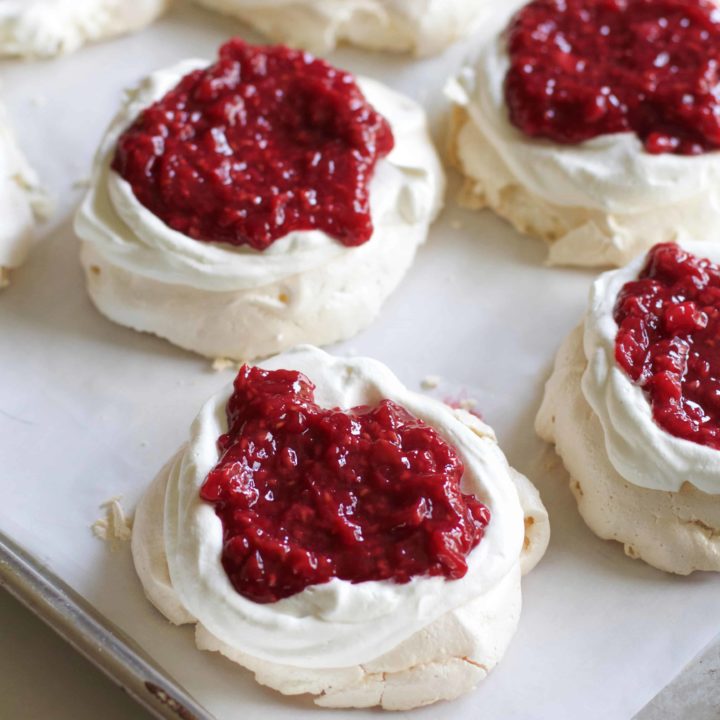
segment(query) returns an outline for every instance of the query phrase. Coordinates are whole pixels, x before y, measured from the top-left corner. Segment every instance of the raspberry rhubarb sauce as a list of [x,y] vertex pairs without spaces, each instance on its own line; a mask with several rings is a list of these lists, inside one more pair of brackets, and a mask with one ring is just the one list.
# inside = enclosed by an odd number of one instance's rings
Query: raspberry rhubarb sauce
[[220,48],[218,62],[186,75],[174,89],[144,111],[119,139],[112,168],[129,183],[138,201],[170,227],[197,240],[245,245],[260,251],[294,230],[320,230],[348,246],[363,244],[373,235],[368,188],[377,162],[392,150],[394,142],[389,123],[368,104],[352,76],[307,53],[279,46],[259,47],[234,38]]
[[418,576],[441,576],[451,580],[463,577],[467,571],[467,555],[481,540],[491,516],[488,508],[471,495],[460,492],[464,465],[454,449],[433,429],[390,400],[383,400],[373,407],[362,406],[347,410],[320,408],[314,401],[315,385],[300,372],[242,366],[226,408],[229,431],[218,439],[220,458],[200,489],[202,499],[212,504],[223,525],[222,563],[236,591],[257,603],[270,603],[297,593],[309,586],[339,578],[354,583],[379,579],[405,583]]
[[720,268],[708,260],[696,257],[675,244],[660,244],[652,249],[637,280],[625,284],[618,297],[614,313],[618,328],[615,346],[616,361],[632,380],[642,387],[650,403],[655,421],[672,435],[720,450]]
[[717,90],[720,77],[720,12],[713,0],[534,0],[516,14],[508,31],[509,70],[505,80],[505,97],[512,123],[527,135],[564,144],[578,143],[608,133],[635,132],[649,153],[699,154],[720,148],[720,97]]

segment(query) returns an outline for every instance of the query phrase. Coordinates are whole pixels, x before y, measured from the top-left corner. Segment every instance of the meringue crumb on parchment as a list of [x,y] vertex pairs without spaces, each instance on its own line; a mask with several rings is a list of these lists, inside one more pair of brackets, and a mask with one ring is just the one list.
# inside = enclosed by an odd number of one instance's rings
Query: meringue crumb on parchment
[[95,537],[108,543],[114,549],[119,543],[130,541],[132,530],[132,517],[126,516],[125,512],[120,502],[122,498],[121,496],[116,496],[101,504],[100,508],[104,510],[105,516],[95,521],[91,527],[92,532]]
[[218,357],[213,360],[211,366],[213,371],[220,372],[229,369],[233,369],[238,370],[241,364],[229,358]]
[[441,382],[441,377],[434,375],[427,375],[422,379],[420,384],[422,389],[428,390],[437,388]]

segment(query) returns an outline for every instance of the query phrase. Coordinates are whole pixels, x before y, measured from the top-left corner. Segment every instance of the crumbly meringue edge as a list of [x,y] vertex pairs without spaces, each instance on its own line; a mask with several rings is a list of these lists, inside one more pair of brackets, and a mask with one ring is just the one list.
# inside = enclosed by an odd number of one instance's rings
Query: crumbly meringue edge
[[36,225],[50,213],[50,203],[47,195],[40,185],[38,177],[20,150],[5,109],[0,105],[0,197],[0,210],[3,219],[0,231],[0,288],[5,287],[9,284],[11,271],[24,263],[30,250]]

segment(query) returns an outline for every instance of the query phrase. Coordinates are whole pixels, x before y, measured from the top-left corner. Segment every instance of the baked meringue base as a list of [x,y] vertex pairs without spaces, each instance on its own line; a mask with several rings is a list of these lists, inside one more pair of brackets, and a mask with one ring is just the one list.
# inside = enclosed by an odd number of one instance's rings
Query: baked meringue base
[[261,287],[232,291],[212,291],[164,282],[140,275],[110,263],[92,243],[82,242],[81,262],[84,267],[89,295],[100,312],[117,323],[165,338],[176,345],[211,358],[229,358],[243,361],[275,354],[301,343],[324,345],[349,338],[368,326],[376,317],[384,301],[399,284],[413,261],[417,247],[425,240],[428,229],[424,223],[377,228],[372,241],[342,253],[320,266]]
[[[488,674],[503,656],[517,627],[521,608],[521,575],[530,571],[544,554],[549,540],[549,523],[547,513],[534,486],[523,475],[512,473],[525,515],[526,536],[522,555],[510,572],[482,596],[444,615],[403,642],[391,651],[368,663],[349,667],[316,669],[301,668],[269,662],[238,651],[211,633],[185,609],[173,587],[168,568],[164,538],[164,512],[165,494],[170,475],[185,450],[184,445],[175,457],[163,468],[149,487],[136,510],[131,544],[134,564],[148,599],[171,623],[178,624],[196,623],[195,639],[198,649],[218,652],[252,672],[257,682],[287,695],[309,694],[319,706],[339,708],[381,707],[388,710],[407,710],[439,701],[453,699],[469,691]],[[471,427],[481,423],[468,413],[459,411]]]
[[456,105],[452,111],[449,136],[449,157],[451,164],[461,171],[465,179],[459,197],[459,204],[470,209],[489,208],[508,221],[520,232],[546,241],[549,246],[548,265],[590,267],[622,266],[657,243],[678,240],[679,227],[700,229],[703,222],[709,222],[708,211],[700,197],[674,203],[669,200],[664,206],[631,214],[610,214],[594,208],[563,206],[551,203],[531,191],[514,175],[498,150],[464,108]]
[[128,2],[121,0],[37,0],[31,2],[20,1],[0,12],[0,56],[40,57],[46,58],[73,52],[88,43],[139,30],[157,19],[169,6],[170,0],[135,0]]
[[274,41],[304,48],[317,53],[326,53],[345,43],[372,50],[386,50],[396,52],[412,52],[419,56],[437,54],[458,40],[471,34],[485,17],[490,3],[485,1],[447,0],[441,3],[413,0],[402,2],[389,2],[383,0],[290,0],[268,3],[263,0],[195,0],[206,7],[238,18]]
[[628,557],[640,559],[663,571],[685,575],[697,570],[720,571],[720,497],[702,492],[687,482],[676,492],[653,490],[639,487],[625,480],[611,464],[606,453],[603,432],[599,420],[587,402],[581,388],[581,379],[587,363],[583,349],[583,326],[571,333],[559,350],[552,375],[546,385],[544,398],[536,420],[536,432],[545,440],[554,444],[570,476],[570,488],[577,502],[580,513],[591,530],[600,537],[621,542]]

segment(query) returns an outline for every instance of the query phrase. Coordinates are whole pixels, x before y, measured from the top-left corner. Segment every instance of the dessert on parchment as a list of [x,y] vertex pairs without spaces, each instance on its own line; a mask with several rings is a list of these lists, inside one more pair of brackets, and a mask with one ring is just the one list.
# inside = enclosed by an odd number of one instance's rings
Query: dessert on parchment
[[330,52],[340,44],[352,44],[366,49],[410,52],[422,56],[439,53],[455,42],[473,33],[492,10],[490,0],[380,0],[195,0],[206,7],[240,19],[273,40],[320,53]]
[[720,229],[720,109],[715,74],[720,57],[720,24],[715,3],[710,0],[630,0],[616,3],[599,0],[534,0],[518,11],[504,30],[485,43],[475,64],[464,69],[446,90],[454,102],[451,135],[451,157],[466,178],[461,201],[472,208],[490,207],[522,232],[548,241],[551,264],[597,266],[622,265],[655,244],[684,238],[715,243]]
[[168,7],[170,0],[0,0],[0,56],[39,57],[51,57],[72,52],[87,43],[94,42],[139,30],[156,20]]
[[198,648],[217,651],[253,672],[257,681],[288,695],[310,694],[321,706],[406,709],[458,696],[474,687],[499,662],[517,626],[521,602],[521,575],[531,570],[544,554],[549,538],[548,516],[533,484],[509,466],[490,428],[472,414],[407,390],[383,364],[367,358],[337,358],[305,345],[255,366],[243,365],[233,384],[208,401],[192,425],[187,441],[151,483],[136,512],[132,540],[134,563],[148,598],[173,624],[194,623]]
[[191,60],[154,73],[129,93],[97,152],[91,188],[75,219],[89,294],[100,311],[115,322],[158,335],[205,356],[249,359],[273,354],[303,342],[325,344],[347,338],[367,326],[408,269],[442,203],[444,176],[420,106],[376,81],[354,77],[307,53],[278,46],[252,46],[233,38],[221,48],[217,61]]
[[572,332],[560,348],[535,425],[540,436],[554,444],[570,475],[570,486],[584,520],[598,536],[622,543],[627,554],[668,572],[687,574],[697,570],[720,571],[720,358],[717,342],[720,320],[720,252],[709,243],[661,244],[623,268],[603,274],[594,282],[583,324]]

